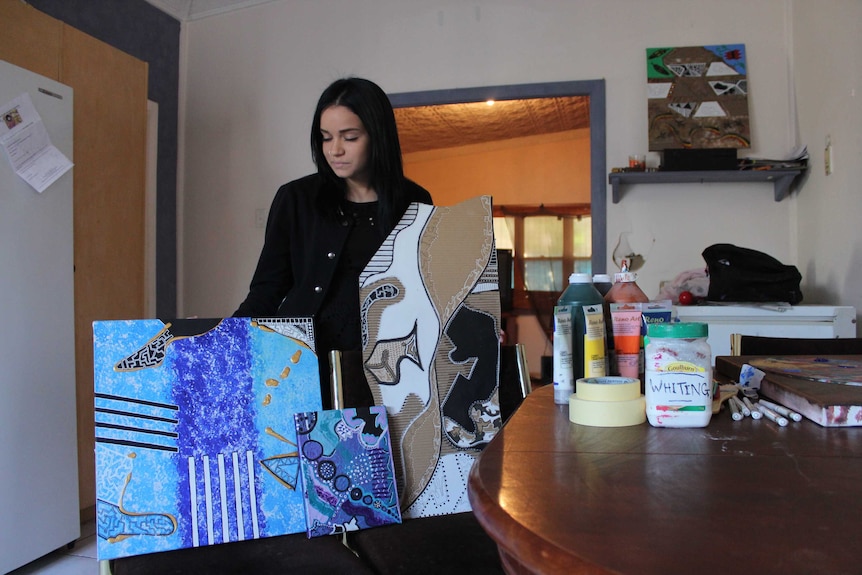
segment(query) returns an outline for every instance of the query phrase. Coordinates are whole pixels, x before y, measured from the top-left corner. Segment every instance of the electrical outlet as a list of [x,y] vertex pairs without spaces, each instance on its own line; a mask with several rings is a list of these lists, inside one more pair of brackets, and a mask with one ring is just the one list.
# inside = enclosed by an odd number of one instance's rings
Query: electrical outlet
[[255,212],[255,220],[254,218],[256,228],[264,228],[266,224],[267,217],[267,213],[265,209],[257,209]]
[[824,168],[826,176],[833,174],[833,168],[832,147],[831,136],[827,135],[826,139],[826,143],[824,153]]

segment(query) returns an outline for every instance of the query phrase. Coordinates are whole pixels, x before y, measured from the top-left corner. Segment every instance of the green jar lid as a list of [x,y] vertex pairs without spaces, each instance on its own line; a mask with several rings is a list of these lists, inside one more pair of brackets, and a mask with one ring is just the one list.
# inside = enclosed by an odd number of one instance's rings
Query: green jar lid
[[648,325],[648,336],[651,338],[676,338],[683,339],[704,338],[708,336],[708,324],[700,322],[676,322],[674,323],[653,323]]

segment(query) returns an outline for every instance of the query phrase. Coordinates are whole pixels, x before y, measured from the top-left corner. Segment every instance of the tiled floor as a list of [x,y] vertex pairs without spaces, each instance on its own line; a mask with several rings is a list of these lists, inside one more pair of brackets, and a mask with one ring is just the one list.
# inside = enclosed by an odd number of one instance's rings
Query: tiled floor
[[94,523],[89,523],[81,526],[82,536],[71,549],[65,549],[58,550],[9,573],[8,575],[100,575],[99,563],[96,559],[96,551],[95,528]]

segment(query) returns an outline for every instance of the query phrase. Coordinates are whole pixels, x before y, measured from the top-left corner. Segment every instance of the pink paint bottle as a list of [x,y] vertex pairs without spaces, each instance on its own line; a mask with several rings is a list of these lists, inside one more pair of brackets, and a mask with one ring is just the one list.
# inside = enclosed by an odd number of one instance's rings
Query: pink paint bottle
[[608,347],[610,356],[608,362],[611,375],[643,379],[643,349],[641,309],[639,305],[622,305],[647,303],[649,299],[636,283],[636,274],[628,270],[628,260],[623,260],[620,272],[615,274],[613,285],[604,297],[606,313],[606,322],[609,322],[608,333],[612,340]]

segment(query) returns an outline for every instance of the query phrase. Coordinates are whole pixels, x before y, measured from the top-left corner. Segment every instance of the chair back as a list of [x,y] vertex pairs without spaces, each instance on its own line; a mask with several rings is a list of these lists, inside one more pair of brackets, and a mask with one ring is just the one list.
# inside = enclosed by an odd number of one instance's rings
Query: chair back
[[862,354],[862,338],[795,338],[756,336],[740,334],[731,334],[731,355],[855,355]]
[[501,346],[500,355],[499,396],[501,415],[504,422],[511,416],[524,399],[532,390],[531,381],[526,358],[526,351],[523,343]]
[[329,353],[329,366],[330,388],[333,409],[342,409],[348,407],[368,407],[374,404],[362,364],[362,353],[357,350],[346,351],[334,350]]

